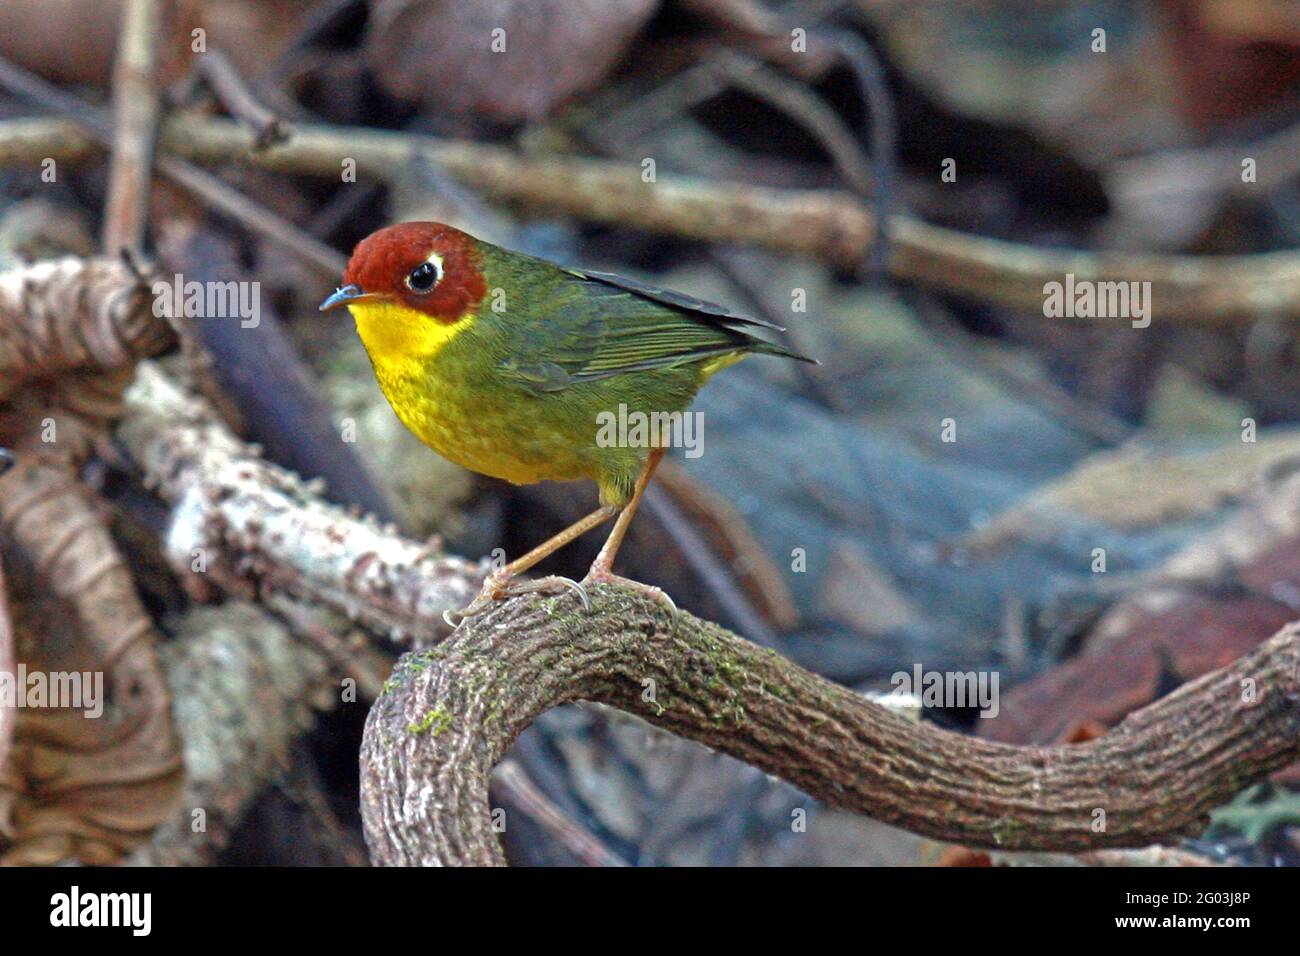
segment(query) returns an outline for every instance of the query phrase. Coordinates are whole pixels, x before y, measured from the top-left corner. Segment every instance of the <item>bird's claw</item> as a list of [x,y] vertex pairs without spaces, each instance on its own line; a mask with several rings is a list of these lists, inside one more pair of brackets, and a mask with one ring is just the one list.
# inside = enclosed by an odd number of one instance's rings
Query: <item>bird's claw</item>
[[598,584],[615,584],[638,591],[666,609],[675,623],[679,610],[670,596],[662,589],[616,575],[604,568],[593,567],[581,582],[558,576],[550,576],[534,580],[518,581],[511,575],[499,570],[487,576],[480,592],[468,606],[457,611],[445,610],[442,618],[453,630],[466,620],[484,613],[501,600],[532,593],[561,593],[564,589],[576,592],[585,612],[592,609],[585,585]]
[[495,572],[487,577],[480,592],[468,606],[457,611],[445,610],[442,618],[453,629],[468,619],[480,615],[489,609],[497,602],[508,598],[534,593],[560,593],[564,588],[576,592],[582,602],[584,610],[590,610],[590,603],[585,589],[581,583],[559,576],[550,576],[536,580],[518,581],[511,575],[500,572]]
[[582,583],[560,576],[552,576],[541,580],[539,584],[549,581],[559,584],[568,589],[576,593],[582,603],[584,611],[590,611],[591,607],[589,599],[585,588]]
[[675,622],[679,610],[669,594],[660,588],[614,574],[613,572],[602,568],[593,567],[582,581],[582,585],[595,584],[614,584],[635,590],[643,594],[659,605],[667,609]]

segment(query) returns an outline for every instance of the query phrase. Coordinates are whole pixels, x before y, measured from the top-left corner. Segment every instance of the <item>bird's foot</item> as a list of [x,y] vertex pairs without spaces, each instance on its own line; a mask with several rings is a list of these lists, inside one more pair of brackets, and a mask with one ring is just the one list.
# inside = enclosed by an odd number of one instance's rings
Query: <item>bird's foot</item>
[[583,578],[582,585],[603,584],[612,584],[629,588],[641,593],[668,610],[675,620],[679,610],[670,596],[660,588],[617,575],[608,568],[593,564],[587,575]]
[[468,606],[457,611],[445,611],[443,617],[447,624],[454,628],[465,620],[483,614],[498,602],[513,597],[536,593],[561,593],[565,590],[572,590],[577,593],[585,609],[591,609],[584,587],[580,583],[564,577],[552,576],[529,580],[517,580],[510,572],[498,571],[487,576],[480,592]]

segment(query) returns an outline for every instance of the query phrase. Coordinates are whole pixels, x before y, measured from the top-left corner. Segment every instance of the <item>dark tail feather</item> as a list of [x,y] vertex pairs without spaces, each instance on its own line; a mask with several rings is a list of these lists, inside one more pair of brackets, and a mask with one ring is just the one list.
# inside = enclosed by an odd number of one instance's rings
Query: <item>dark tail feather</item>
[[783,345],[756,338],[751,336],[747,336],[750,340],[749,350],[755,353],[771,355],[788,358],[816,365],[822,365],[819,360],[794,351]]

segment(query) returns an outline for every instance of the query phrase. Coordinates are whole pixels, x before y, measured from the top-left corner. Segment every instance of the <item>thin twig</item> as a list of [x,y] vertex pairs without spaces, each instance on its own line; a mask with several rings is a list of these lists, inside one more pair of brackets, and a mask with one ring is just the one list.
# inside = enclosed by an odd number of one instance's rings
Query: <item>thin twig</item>
[[104,218],[102,241],[105,252],[113,254],[122,249],[139,251],[143,248],[146,231],[152,167],[160,110],[159,92],[155,82],[159,53],[162,13],[160,0],[129,0],[123,9],[121,34],[113,78],[113,121],[109,183]]
[[507,759],[499,764],[494,775],[494,784],[516,807],[546,831],[585,865],[597,867],[624,867],[629,865],[606,847],[588,831],[563,812],[532,782],[519,764],[515,760]]
[[[775,189],[688,176],[664,176],[656,185],[643,182],[639,165],[569,157],[524,157],[502,147],[360,128],[298,125],[293,140],[258,154],[251,153],[252,136],[231,121],[178,118],[163,124],[162,146],[201,163],[239,161],[291,173],[337,177],[343,157],[354,159],[364,174],[388,182],[402,175],[413,153],[424,151],[464,182],[487,195],[542,210],[561,211],[593,221],[711,241],[749,244],[806,255],[852,269],[867,256],[875,233],[875,216],[850,193],[838,190]],[[1042,315],[1045,284],[1073,275],[1076,282],[1150,282],[1156,322],[1236,323],[1265,317],[1300,318],[1300,254],[1293,250],[1247,255],[1196,256],[1034,247],[945,229],[902,214],[894,216],[890,273],[896,278]],[[0,156],[12,159],[83,155],[87,146],[65,124],[54,122],[38,127],[30,121],[0,122]],[[340,268],[344,257],[325,247],[333,268]],[[4,142],[11,129],[22,138],[14,144]],[[9,73],[0,64],[0,86]]]
[[245,125],[254,136],[255,150],[261,150],[288,139],[292,134],[291,127],[275,113],[261,103],[224,52],[214,47],[198,58],[198,70],[212,91],[231,116]]
[[[503,147],[358,128],[299,125],[292,141],[259,154],[250,153],[251,137],[233,122],[181,118],[164,125],[163,146],[201,162],[240,160],[287,172],[337,176],[342,158],[351,157],[366,175],[386,180],[398,176],[415,152],[426,152],[459,179],[489,196],[545,210],[562,211],[596,221],[718,242],[749,244],[808,255],[853,269],[867,257],[875,234],[876,217],[850,193],[837,190],[774,189],[689,176],[661,176],[658,183],[644,183],[639,165],[571,157],[525,157]],[[1045,284],[1072,274],[1077,282],[1149,282],[1157,321],[1236,322],[1261,316],[1300,317],[1300,253],[1293,251],[1242,255],[1200,256],[1042,248],[961,233],[901,214],[894,216],[889,271],[895,277],[1042,315]]]
[[883,65],[870,46],[857,33],[841,28],[821,28],[817,34],[823,39],[828,40],[854,74],[859,86],[859,92],[870,123],[871,156],[874,173],[874,195],[877,225],[876,236],[866,263],[870,270],[881,273],[886,271],[889,255],[891,225],[895,212],[897,171],[895,114]]
[[[346,266],[346,257],[208,173],[175,156],[160,155],[155,159],[155,167],[159,173],[198,196],[214,208],[239,221],[256,233],[273,240],[330,276],[337,277]],[[93,140],[103,146],[111,146],[113,138],[112,124],[103,112],[0,57],[0,86],[41,106],[67,116]],[[241,149],[251,152],[252,142],[247,140]]]
[[673,541],[679,554],[718,601],[725,615],[752,640],[763,646],[773,647],[778,644],[777,635],[739,587],[732,572],[718,557],[691,523],[685,518],[672,500],[657,487],[651,486],[646,493],[645,500],[646,508]]

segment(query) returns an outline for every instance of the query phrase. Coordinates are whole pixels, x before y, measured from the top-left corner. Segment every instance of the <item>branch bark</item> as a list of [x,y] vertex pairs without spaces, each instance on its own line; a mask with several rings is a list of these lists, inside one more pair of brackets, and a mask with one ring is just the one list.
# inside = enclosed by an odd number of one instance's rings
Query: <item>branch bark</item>
[[444,637],[450,630],[441,617],[444,610],[466,606],[479,590],[486,569],[444,553],[436,542],[421,543],[397,536],[391,528],[319,500],[312,485],[264,460],[227,430],[206,403],[182,392],[155,364],[144,362],[137,367],[137,379],[127,394],[128,416],[118,433],[149,482],[175,508],[164,546],[170,562],[188,583],[201,587],[205,578],[235,594],[250,597],[276,591],[320,603],[359,622],[375,633],[424,644]]
[[179,627],[178,639],[163,647],[162,660],[168,684],[179,703],[176,713],[187,771],[184,788],[174,811],[128,859],[130,864],[154,866],[204,865],[216,861],[256,795],[290,762],[293,743],[314,721],[313,707],[338,702],[324,658],[291,638],[288,627],[256,605],[232,600],[218,607],[197,607],[188,612]]
[[228,56],[222,50],[213,48],[197,59],[198,70],[214,94],[231,116],[243,124],[254,136],[255,149],[263,149],[272,144],[282,142],[290,137],[291,131],[287,123],[261,103]]
[[1170,842],[1203,826],[1209,809],[1300,755],[1300,625],[1290,626],[1229,667],[1201,678],[1128,718],[1103,738],[1071,747],[1016,747],[991,743],[920,725],[683,611],[676,616],[624,586],[591,588],[591,612],[584,613],[576,596],[517,598],[464,625],[443,645],[404,656],[368,718],[362,750],[362,812],[372,860],[380,864],[501,864],[505,861],[490,820],[488,775],[520,732],[548,708],[580,699],[607,703],[784,778],[813,797],[934,838],[997,849],[1080,850]]

